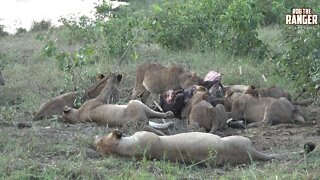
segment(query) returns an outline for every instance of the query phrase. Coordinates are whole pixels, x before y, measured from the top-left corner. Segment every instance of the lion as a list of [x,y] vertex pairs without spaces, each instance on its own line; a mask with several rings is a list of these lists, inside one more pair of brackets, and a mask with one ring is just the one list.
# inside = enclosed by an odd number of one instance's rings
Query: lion
[[224,86],[224,92],[232,92],[230,91],[238,93],[243,93],[250,87],[247,85],[233,85],[229,86]]
[[270,97],[278,99],[282,97],[284,97],[288,99],[290,102],[291,100],[291,94],[288,92],[279,87],[275,86],[272,86],[268,88],[263,88],[257,89],[258,93],[260,97]]
[[181,88],[184,89],[192,85],[203,83],[203,79],[196,75],[196,73],[186,71],[181,65],[173,65],[169,67],[165,67],[159,64],[153,63],[144,63],[137,67],[135,83],[131,96],[133,100],[141,96],[141,102],[145,102],[151,93],[160,94],[170,89],[176,90]]
[[249,94],[240,94],[233,102],[231,112],[231,118],[240,120],[243,119],[247,124],[254,123],[250,125],[252,126],[259,125],[263,123],[267,123],[273,125],[281,123],[292,123],[297,122],[303,124],[305,123],[305,119],[299,114],[298,110],[294,107],[290,101],[283,97],[279,99],[270,98],[266,97],[260,98],[256,98]]
[[[247,85],[233,85],[235,86],[230,86],[230,87],[227,91],[225,97],[225,106],[227,111],[231,111],[231,106],[233,101],[241,94],[249,94],[256,98],[259,97],[268,97],[278,99],[282,97],[284,97],[288,99],[291,103],[291,97],[290,93],[286,91],[279,87],[274,86],[267,88],[257,88],[253,85],[245,86]],[[303,105],[308,103],[308,101],[304,102],[292,102],[292,104],[299,105]]]
[[230,112],[232,107],[232,103],[243,93],[239,92],[235,92],[231,91],[228,90],[225,95],[224,104],[225,108],[227,112]]
[[224,106],[221,104],[217,104],[214,108],[214,106],[210,104],[210,94],[207,89],[203,88],[204,87],[199,86],[195,91],[191,99],[187,104],[183,111],[183,117],[187,117],[189,126],[194,126],[198,128],[203,128],[207,131],[210,131],[210,133],[214,133],[216,131],[221,129],[225,126],[228,119],[228,116]]
[[259,93],[255,86],[251,85],[250,84],[244,93],[245,94],[249,94],[253,96],[254,97],[258,98],[259,97]]
[[2,75],[1,70],[0,72],[0,85],[5,85],[5,81]]
[[210,96],[208,91],[205,87],[201,86],[195,86],[191,89],[193,90],[187,93],[191,93],[193,94],[189,94],[190,98],[186,103],[181,112],[181,118],[184,119],[188,118],[191,112],[193,106],[200,102],[200,101],[204,100],[208,102],[210,102]]
[[115,155],[123,157],[134,157],[141,160],[143,158],[160,160],[164,159],[169,161],[190,164],[197,164],[224,165],[228,164],[233,165],[248,163],[252,161],[268,161],[281,156],[276,154],[266,154],[257,150],[250,139],[242,136],[230,136],[222,138],[216,135],[208,133],[194,132],[184,133],[167,136],[159,136],[151,132],[139,131],[128,137],[123,137],[122,131],[114,130],[109,134],[103,137],[95,136],[94,145],[99,153],[106,156]]
[[[37,120],[55,115],[61,115],[63,112],[63,107],[66,106],[71,107],[75,107],[74,103],[78,95],[77,92],[70,92],[63,94],[54,98],[52,98],[40,105],[40,106],[38,111],[33,113],[33,120]],[[99,81],[92,87],[88,89],[85,93],[81,98],[82,102],[97,97],[103,88],[107,83],[107,81],[109,77],[109,75],[105,76],[101,73],[98,78]],[[118,74],[110,95],[106,100],[106,103],[113,103],[118,102],[120,92],[119,85],[122,79],[122,75]]]
[[[102,125],[107,125],[110,127],[121,127],[133,123],[145,123],[149,122],[147,118],[169,118],[173,117],[173,113],[171,112],[162,113],[154,111],[140,101],[136,100],[131,100],[128,104],[124,105],[110,104],[106,104],[106,100],[110,95],[116,79],[115,74],[109,78],[106,85],[101,92],[96,98],[87,101],[78,109],[76,109],[66,106],[63,109],[63,114],[62,116],[65,121],[69,123],[88,122],[93,122]],[[155,128],[159,128],[156,123],[149,123],[149,125],[154,125]],[[170,126],[167,123],[165,127]]]
[[[275,86],[272,86],[268,88],[257,88],[253,85],[233,85],[231,86],[224,86],[224,88],[225,92],[232,91],[238,93],[253,94],[251,95],[255,96],[264,97],[269,97],[278,99],[282,97],[284,97],[291,101],[291,94],[288,92],[279,87]],[[251,93],[256,93],[254,94]],[[249,91],[251,92],[248,92]]]
[[[108,77],[103,74],[101,74],[98,76],[98,80],[100,80],[92,87],[88,89],[86,95],[87,95],[87,99],[92,99],[98,96],[107,83]],[[122,75],[120,74],[119,73],[116,77],[116,81],[113,87],[112,92],[110,96],[107,100],[107,103],[116,103],[119,101],[120,97],[120,90],[119,86],[122,79]]]

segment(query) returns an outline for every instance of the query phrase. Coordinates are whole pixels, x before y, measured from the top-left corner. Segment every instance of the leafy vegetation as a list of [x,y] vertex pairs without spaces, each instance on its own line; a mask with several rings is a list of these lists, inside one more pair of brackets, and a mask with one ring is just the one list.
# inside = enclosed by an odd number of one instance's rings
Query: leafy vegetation
[[33,21],[31,26],[30,31],[34,32],[39,31],[47,30],[52,27],[52,25],[51,21],[47,20],[42,20],[40,21]]
[[[86,17],[63,19],[61,21],[69,34],[65,35],[72,41],[81,42],[83,47],[93,47],[97,54],[104,53],[107,61],[117,59],[119,65],[125,60],[137,60],[138,56],[134,48],[144,43],[156,43],[165,48],[172,50],[184,51],[192,49],[196,51],[224,51],[231,54],[236,57],[252,57],[253,61],[250,63],[257,64],[272,59],[276,68],[284,68],[280,70],[273,71],[281,76],[291,74],[287,78],[297,81],[296,85],[298,90],[314,93],[319,83],[319,71],[317,65],[319,58],[317,54],[318,44],[314,43],[318,40],[317,27],[303,28],[298,31],[284,25],[284,15],[290,13],[291,7],[318,7],[319,2],[315,1],[293,2],[284,0],[280,1],[255,1],[247,0],[225,1],[220,0],[216,1],[206,0],[199,2],[194,0],[178,1],[163,0],[154,2],[154,5],[150,5],[145,8],[136,9],[135,3],[138,3],[133,0],[132,5],[113,10],[105,0],[96,6],[95,19],[90,19]],[[269,24],[277,24],[282,31],[281,35],[278,39],[283,39],[280,45],[285,47],[282,52],[276,51],[270,51],[270,46],[258,37],[258,30]],[[297,47],[308,41],[308,46]],[[308,60],[302,60],[300,64],[299,59],[305,59],[305,56]],[[305,88],[300,88],[302,84]],[[306,51],[308,54],[303,56]],[[296,51],[297,48],[302,51]]]
[[9,34],[9,33],[4,30],[5,26],[0,24],[0,38],[6,36],[10,35]]
[[[212,69],[221,72],[223,84],[253,84],[259,87],[278,85],[290,91],[295,97],[302,92],[316,101],[316,88],[319,83],[319,26],[308,26],[292,27],[284,25],[284,15],[290,13],[291,7],[312,7],[315,12],[320,13],[318,1],[264,0],[205,0],[201,1],[189,0],[170,1],[166,0],[132,0],[130,5],[114,10],[105,0],[96,5],[96,19],[71,17],[60,19],[64,26],[57,28],[46,28],[51,26],[44,26],[17,36],[5,36],[0,38],[0,66],[2,74],[6,80],[6,85],[0,87],[0,168],[0,177],[4,179],[155,179],[210,179],[214,178],[231,179],[318,179],[320,150],[306,156],[289,155],[283,159],[265,163],[255,162],[251,164],[232,167],[207,167],[148,160],[144,159],[140,161],[113,157],[100,157],[92,147],[93,136],[107,134],[107,127],[100,127],[93,124],[64,124],[56,117],[45,119],[32,123],[32,112],[38,109],[41,103],[62,93],[75,90],[82,91],[93,84],[96,73],[115,72],[123,73],[124,77],[121,83],[122,97],[126,96],[133,87],[136,65],[145,62],[151,61],[165,64],[181,63],[203,76]],[[306,139],[319,139],[319,114],[312,115],[310,108],[302,108],[308,119],[308,124],[304,126],[275,126],[241,131],[236,129],[223,135],[238,134],[252,138],[259,149],[269,153],[287,152],[300,149]],[[17,125],[21,122],[31,124],[32,128],[18,129]],[[262,74],[266,76],[267,82],[262,79]],[[243,73],[239,75],[240,65]],[[315,104],[319,106],[319,99]]]

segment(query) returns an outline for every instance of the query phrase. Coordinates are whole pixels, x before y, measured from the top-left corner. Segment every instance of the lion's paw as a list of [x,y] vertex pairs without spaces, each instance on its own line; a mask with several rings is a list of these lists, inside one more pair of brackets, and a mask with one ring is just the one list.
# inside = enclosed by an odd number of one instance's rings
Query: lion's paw
[[168,111],[167,113],[166,111],[166,118],[173,118],[174,117],[174,113],[172,111]]

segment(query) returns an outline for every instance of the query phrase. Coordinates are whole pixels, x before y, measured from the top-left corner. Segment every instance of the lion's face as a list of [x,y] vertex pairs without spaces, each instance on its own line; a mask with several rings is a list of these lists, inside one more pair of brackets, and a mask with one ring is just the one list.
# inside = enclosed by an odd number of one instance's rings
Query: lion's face
[[[111,74],[105,76],[102,74],[101,74],[97,76],[97,80],[100,80],[94,86],[90,88],[87,92],[89,99],[92,99],[98,96],[102,90],[106,85],[108,81],[108,80],[111,76]],[[119,86],[120,83],[122,79],[122,75],[120,74],[119,73],[116,77],[116,80],[114,85]],[[115,94],[120,92],[112,92],[111,96],[118,96]],[[114,91],[118,89],[114,88],[113,87]]]
[[196,86],[196,88],[194,92],[193,93],[192,101],[194,101],[198,102],[202,100],[204,100],[208,102],[210,102],[210,95],[208,91],[205,87],[201,86]]
[[203,79],[200,77],[196,75],[197,74],[193,72],[189,73],[191,72],[186,72],[182,73],[179,77],[180,87],[184,89],[185,89],[193,85],[197,85],[202,83]]
[[255,87],[256,86],[250,85],[244,93],[245,94],[249,94],[253,96],[254,97],[259,97],[259,94]]
[[62,116],[65,121],[69,123],[75,123],[79,121],[79,111],[76,109],[66,106],[64,106],[63,111],[63,112]]
[[0,72],[0,85],[5,85],[5,81],[2,76],[1,71]]
[[94,141],[94,145],[96,146],[98,152],[105,155],[109,155],[114,153],[116,151],[114,151],[118,145],[120,140],[122,136],[122,132],[118,130],[113,130],[113,132],[107,135],[102,137],[96,136]]

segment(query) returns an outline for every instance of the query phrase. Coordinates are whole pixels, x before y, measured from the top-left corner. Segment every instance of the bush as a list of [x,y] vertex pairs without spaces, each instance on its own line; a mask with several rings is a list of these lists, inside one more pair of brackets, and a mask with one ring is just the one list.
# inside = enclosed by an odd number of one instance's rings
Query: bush
[[15,34],[17,35],[22,34],[27,32],[28,31],[24,28],[20,28],[22,27],[16,29],[16,33]]
[[9,33],[4,30],[5,26],[4,25],[0,25],[0,38],[3,37],[10,35],[9,34]]
[[52,27],[52,25],[51,21],[47,20],[48,21],[44,20],[39,21],[41,22],[33,21],[30,29],[31,32],[35,32],[40,31],[47,30]]
[[320,27],[316,27],[304,29],[303,28],[299,29],[295,27],[286,27],[283,31],[283,38],[284,42],[287,47],[286,51],[282,55],[278,62],[280,66],[285,67],[286,71],[283,75],[288,75],[291,79],[297,82],[296,85],[310,92],[314,92],[316,90],[315,87],[320,84],[320,33],[318,29]]
[[234,0],[228,7],[224,15],[221,15],[221,21],[224,22],[226,34],[225,32],[221,38],[222,46],[227,49],[235,55],[241,56],[248,55],[252,55],[262,60],[266,57],[267,53],[267,47],[262,41],[258,39],[258,34],[256,30],[258,28],[258,24],[262,17],[262,14],[257,12],[252,8],[252,4],[245,0]]
[[241,56],[246,55],[253,55],[262,59],[264,58],[267,53],[266,45],[264,44],[258,39],[256,30],[259,22],[262,17],[262,14],[256,12],[251,1],[247,0],[226,1],[220,0],[215,1],[209,0],[200,1],[191,0],[187,0],[182,3],[179,1],[164,1],[153,6],[147,27],[150,31],[151,37],[153,39],[162,46],[172,49],[186,49],[194,47],[195,43],[204,44],[212,48],[219,48],[228,50],[232,54]]

